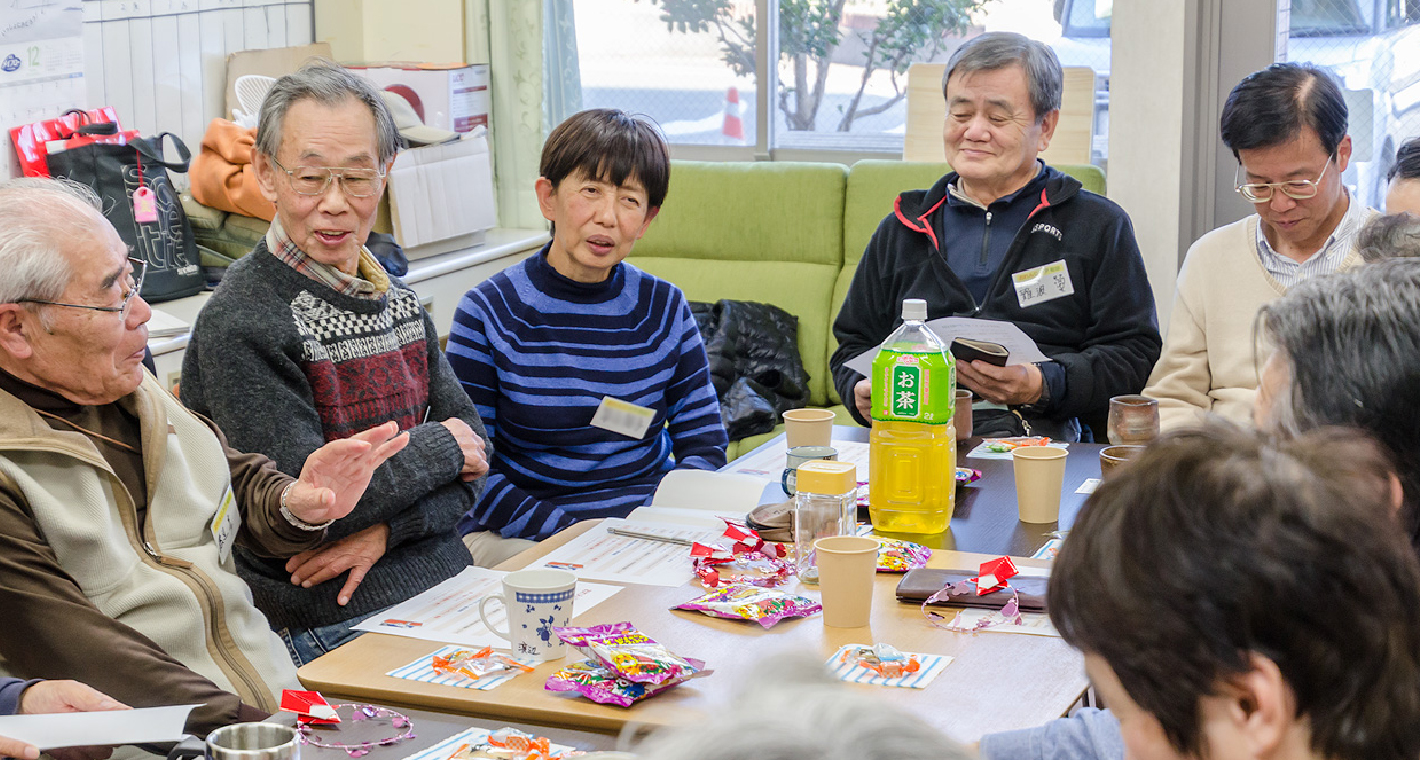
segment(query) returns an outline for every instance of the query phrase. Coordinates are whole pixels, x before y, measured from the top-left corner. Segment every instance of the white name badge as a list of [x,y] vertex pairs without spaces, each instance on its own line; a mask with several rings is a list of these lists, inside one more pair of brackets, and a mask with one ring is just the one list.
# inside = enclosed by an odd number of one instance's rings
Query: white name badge
[[242,522],[241,516],[234,497],[232,489],[229,485],[225,490],[210,528],[217,545],[221,562],[225,563],[229,559],[234,542]]
[[1062,259],[1052,263],[1015,273],[1011,276],[1018,296],[1019,305],[1023,308],[1073,294],[1074,288],[1065,261]]
[[642,439],[655,416],[654,410],[611,397],[604,397],[591,421],[592,426],[607,430],[634,439]]

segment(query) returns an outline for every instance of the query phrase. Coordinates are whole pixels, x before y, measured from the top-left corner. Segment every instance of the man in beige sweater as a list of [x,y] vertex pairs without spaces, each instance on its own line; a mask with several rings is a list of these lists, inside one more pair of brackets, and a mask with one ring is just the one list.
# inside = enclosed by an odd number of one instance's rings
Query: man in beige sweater
[[1209,412],[1243,424],[1249,423],[1261,365],[1269,351],[1255,342],[1254,323],[1258,309],[1303,280],[1357,266],[1362,260],[1356,248],[1357,232],[1376,213],[1350,198],[1341,177],[1351,157],[1351,140],[1347,132],[1347,108],[1338,84],[1328,73],[1306,64],[1276,64],[1248,76],[1229,93],[1221,119],[1222,138],[1239,162],[1236,190],[1254,204],[1256,213],[1204,235],[1189,250],[1178,277],[1176,295],[1163,352],[1143,393],[1159,400],[1163,430],[1194,424]]

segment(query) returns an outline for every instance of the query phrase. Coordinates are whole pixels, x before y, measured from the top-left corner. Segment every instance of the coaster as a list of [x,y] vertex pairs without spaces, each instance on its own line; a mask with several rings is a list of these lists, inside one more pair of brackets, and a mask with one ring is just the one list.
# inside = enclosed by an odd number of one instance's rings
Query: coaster
[[[484,744],[492,732],[487,729],[472,727],[418,753],[408,756],[403,760],[446,760],[450,757],[464,744],[477,745]],[[550,748],[554,753],[569,752],[574,748],[564,745],[552,744]]]
[[[447,656],[461,649],[469,648],[450,644],[411,663],[389,672],[385,675],[403,679],[480,690],[492,690],[520,674],[516,672],[508,672],[491,674],[475,681],[456,675],[446,675],[438,673],[433,667],[432,661],[434,656]],[[530,659],[515,657],[519,662],[532,666],[539,664]]]
[[840,661],[845,650],[859,648],[865,646],[860,644],[847,644],[837,650],[829,659],[826,664],[835,677],[848,682],[917,689],[926,688],[946,667],[954,659],[950,656],[903,652],[909,656],[916,655],[921,667],[919,671],[899,678],[887,678],[862,665]]

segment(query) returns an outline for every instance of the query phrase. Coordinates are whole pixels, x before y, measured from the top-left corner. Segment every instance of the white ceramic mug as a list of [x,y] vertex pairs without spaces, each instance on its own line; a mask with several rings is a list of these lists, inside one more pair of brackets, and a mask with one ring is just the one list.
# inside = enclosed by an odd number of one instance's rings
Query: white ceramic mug
[[[492,594],[479,601],[479,615],[490,631],[510,642],[514,654],[541,662],[564,657],[565,646],[553,631],[552,627],[566,627],[570,621],[577,577],[569,571],[549,569],[532,569],[512,572],[503,579],[503,594]],[[505,607],[508,626],[507,630],[500,630],[489,617],[486,605],[496,599]]]

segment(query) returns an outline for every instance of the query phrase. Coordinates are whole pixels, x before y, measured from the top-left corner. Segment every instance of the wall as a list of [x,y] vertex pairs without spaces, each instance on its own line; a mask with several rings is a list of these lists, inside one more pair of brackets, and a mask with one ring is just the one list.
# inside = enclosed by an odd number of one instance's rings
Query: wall
[[316,40],[330,42],[334,58],[343,62],[380,61],[465,62],[463,0],[315,0]]

